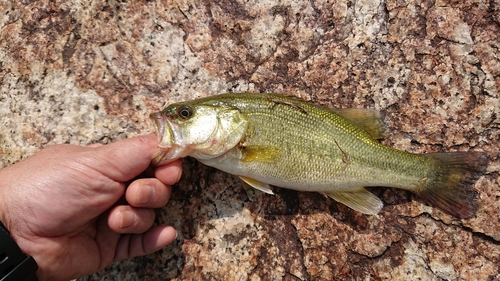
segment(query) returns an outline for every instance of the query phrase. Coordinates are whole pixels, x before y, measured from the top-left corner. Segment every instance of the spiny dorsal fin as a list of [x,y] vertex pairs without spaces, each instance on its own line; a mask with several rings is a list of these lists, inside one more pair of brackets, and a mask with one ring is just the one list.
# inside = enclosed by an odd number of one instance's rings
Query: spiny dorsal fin
[[379,111],[371,109],[362,109],[351,108],[347,109],[330,109],[335,113],[347,119],[353,123],[367,132],[374,139],[383,139],[386,135],[386,130],[385,125],[383,121],[383,115]]
[[344,204],[349,207],[355,210],[364,214],[374,215],[378,213],[383,206],[383,202],[379,198],[362,187],[361,189],[355,191],[347,192],[324,192],[324,194],[339,202]]

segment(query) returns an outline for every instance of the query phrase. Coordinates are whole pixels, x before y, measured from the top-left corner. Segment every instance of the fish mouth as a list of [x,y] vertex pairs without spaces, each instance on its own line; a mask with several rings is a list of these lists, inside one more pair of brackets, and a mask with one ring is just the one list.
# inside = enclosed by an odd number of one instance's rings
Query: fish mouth
[[165,128],[165,122],[160,112],[158,112],[150,114],[150,118],[153,124],[155,131],[156,137],[157,135],[158,144],[160,144],[162,140],[164,134]]
[[173,134],[169,125],[168,127],[166,118],[161,113],[161,112],[158,112],[150,114],[150,118],[153,124],[157,138],[158,146],[160,150],[158,154],[153,158],[152,163],[154,166],[158,166],[165,162],[165,158],[166,158],[169,151],[173,144]]
[[189,155],[193,150],[183,142],[182,128],[166,115],[160,112],[150,114],[150,118],[153,123],[157,137],[158,142],[159,152],[152,160],[152,166],[160,166],[175,161],[175,160]]
[[155,130],[155,134],[156,132],[158,142],[158,146],[163,149],[167,149],[172,147],[174,143],[174,136],[172,130],[166,117],[159,112],[154,113],[150,114],[150,119],[152,120]]

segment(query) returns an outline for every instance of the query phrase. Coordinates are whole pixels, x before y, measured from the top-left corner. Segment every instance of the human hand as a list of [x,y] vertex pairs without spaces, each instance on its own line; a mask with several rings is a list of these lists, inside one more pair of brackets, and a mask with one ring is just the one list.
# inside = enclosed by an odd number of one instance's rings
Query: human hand
[[97,145],[86,147],[71,145],[58,145],[50,146],[21,162],[0,170],[0,219],[9,230],[23,252],[33,257],[39,266],[37,273],[38,280],[66,280],[90,274],[102,269],[112,262],[155,252],[173,241],[177,235],[175,229],[169,226],[153,226],[155,214],[153,208],[160,208],[167,203],[171,191],[170,186],[179,180],[181,173],[180,160],[167,165],[158,167],[152,171],[155,177],[133,180],[148,169],[151,161],[158,154],[156,136],[148,135],[124,140],[108,145]]

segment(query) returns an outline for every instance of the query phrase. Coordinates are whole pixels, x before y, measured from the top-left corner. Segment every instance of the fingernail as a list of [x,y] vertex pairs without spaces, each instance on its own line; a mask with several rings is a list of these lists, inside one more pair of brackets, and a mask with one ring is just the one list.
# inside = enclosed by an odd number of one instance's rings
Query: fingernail
[[136,221],[137,218],[135,213],[132,212],[127,210],[122,210],[120,213],[121,216],[120,227],[122,229],[128,228],[134,225]]
[[136,202],[138,204],[147,204],[153,202],[156,196],[156,190],[153,186],[149,185],[142,185],[137,193]]

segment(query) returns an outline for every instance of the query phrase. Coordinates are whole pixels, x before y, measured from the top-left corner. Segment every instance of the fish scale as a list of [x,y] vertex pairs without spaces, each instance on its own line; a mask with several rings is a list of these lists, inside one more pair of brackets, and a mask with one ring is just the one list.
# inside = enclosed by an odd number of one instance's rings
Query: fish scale
[[473,183],[486,169],[487,155],[481,152],[469,152],[414,154],[397,150],[381,144],[376,139],[382,137],[384,129],[379,113],[372,110],[350,109],[330,109],[314,105],[297,98],[274,94],[243,94],[225,94],[169,105],[164,111],[150,115],[156,127],[160,148],[164,151],[154,160],[156,164],[166,163],[185,156],[191,156],[208,165],[238,176],[249,185],[268,193],[272,193],[270,185],[302,191],[313,191],[320,192],[358,211],[368,214],[376,214],[384,204],[377,197],[363,188],[367,186],[379,186],[400,188],[414,192],[429,202],[458,217],[470,217],[475,213],[476,206],[471,188]]

